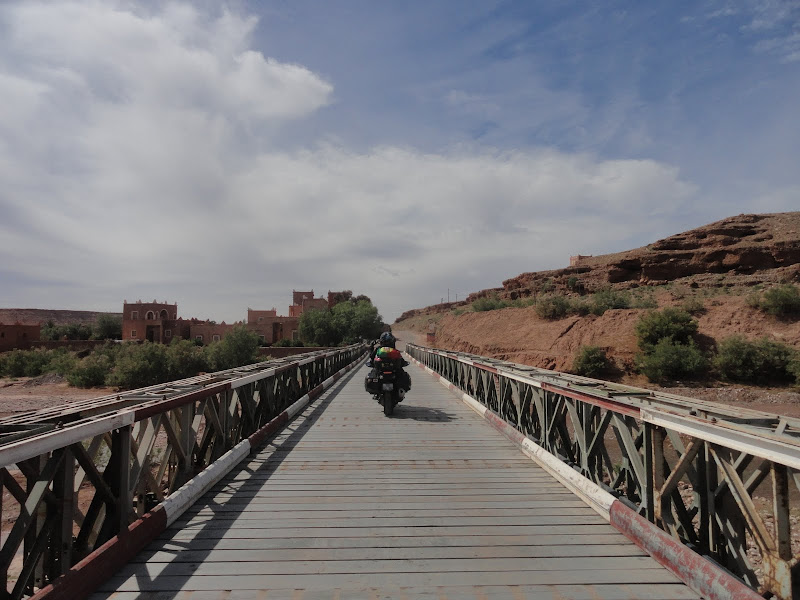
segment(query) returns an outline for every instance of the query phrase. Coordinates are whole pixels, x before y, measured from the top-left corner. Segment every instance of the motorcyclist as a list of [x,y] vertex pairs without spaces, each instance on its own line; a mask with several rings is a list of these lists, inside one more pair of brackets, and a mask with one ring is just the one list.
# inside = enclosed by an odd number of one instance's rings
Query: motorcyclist
[[[396,340],[390,332],[384,332],[381,335],[377,344],[371,353],[369,361],[367,364],[374,369],[374,359],[382,347],[396,349]],[[407,391],[411,389],[411,380],[410,376],[406,371],[401,369],[401,374],[399,380],[399,387]],[[408,366],[410,364],[404,359],[402,359],[402,367]]]

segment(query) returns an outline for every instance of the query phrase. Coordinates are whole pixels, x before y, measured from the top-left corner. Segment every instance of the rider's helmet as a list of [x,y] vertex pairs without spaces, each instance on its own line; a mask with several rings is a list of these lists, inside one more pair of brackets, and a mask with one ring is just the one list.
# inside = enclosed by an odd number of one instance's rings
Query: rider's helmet
[[381,334],[379,341],[381,347],[388,347],[395,348],[396,341],[393,335],[389,332],[385,332]]

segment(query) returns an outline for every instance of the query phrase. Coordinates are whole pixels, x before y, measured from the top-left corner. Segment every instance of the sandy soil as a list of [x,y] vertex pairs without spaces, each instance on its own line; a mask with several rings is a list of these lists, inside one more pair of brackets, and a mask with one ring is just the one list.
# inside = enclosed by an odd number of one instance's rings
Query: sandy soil
[[86,389],[71,387],[58,376],[47,376],[38,378],[0,379],[0,416],[7,416],[16,413],[69,404],[75,401],[105,396],[114,392],[113,388],[96,388]]

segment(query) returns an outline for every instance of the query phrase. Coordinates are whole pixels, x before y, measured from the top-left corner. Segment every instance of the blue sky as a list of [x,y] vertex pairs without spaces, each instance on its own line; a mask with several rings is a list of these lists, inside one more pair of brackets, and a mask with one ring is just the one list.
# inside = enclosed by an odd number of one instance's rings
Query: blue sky
[[242,318],[247,307],[285,309],[292,288],[349,289],[370,295],[388,319],[406,309],[436,302],[448,291],[463,293],[494,286],[519,272],[565,266],[570,254],[615,252],[737,213],[800,210],[800,1],[734,2],[411,1],[402,3],[293,1],[216,3],[6,2],[0,8],[0,143],[0,305],[117,310],[123,300],[156,298],[178,303],[181,315],[231,320]]

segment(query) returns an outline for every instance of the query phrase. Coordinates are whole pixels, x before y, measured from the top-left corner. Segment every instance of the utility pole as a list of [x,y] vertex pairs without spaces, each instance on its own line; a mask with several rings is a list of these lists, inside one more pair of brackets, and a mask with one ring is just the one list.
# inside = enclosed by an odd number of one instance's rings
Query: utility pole
[[448,304],[450,301],[450,292],[449,287],[447,291],[448,295]]

